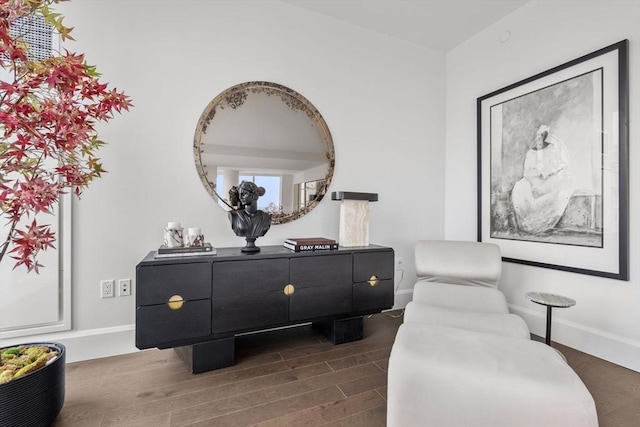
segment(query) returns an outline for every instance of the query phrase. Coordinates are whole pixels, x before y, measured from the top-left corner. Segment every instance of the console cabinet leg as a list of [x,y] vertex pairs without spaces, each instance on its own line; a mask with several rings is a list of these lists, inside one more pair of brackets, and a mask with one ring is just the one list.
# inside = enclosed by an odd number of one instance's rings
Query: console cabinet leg
[[350,318],[344,319],[330,320],[313,323],[313,327],[328,338],[333,344],[340,344],[363,339],[363,316]]
[[178,356],[190,369],[193,374],[200,373],[233,365],[235,360],[235,336],[228,338],[216,340],[180,347],[175,347],[174,350]]

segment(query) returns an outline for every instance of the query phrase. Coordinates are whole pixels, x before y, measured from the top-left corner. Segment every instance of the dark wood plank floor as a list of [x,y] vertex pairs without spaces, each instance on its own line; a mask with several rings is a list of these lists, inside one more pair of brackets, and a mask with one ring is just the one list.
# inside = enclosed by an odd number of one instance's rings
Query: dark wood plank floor
[[[307,326],[257,334],[237,338],[236,366],[195,375],[190,374],[172,350],[150,350],[132,354],[69,364],[67,370],[66,398],[65,405],[54,426],[58,427],[79,426],[262,426],[334,426],[365,427],[384,426],[386,417],[386,374],[391,347],[397,330],[402,321],[401,311],[379,314],[365,320],[365,340],[334,346]],[[592,393],[596,402],[601,427],[619,427],[640,426],[640,374],[574,350],[557,345]]]

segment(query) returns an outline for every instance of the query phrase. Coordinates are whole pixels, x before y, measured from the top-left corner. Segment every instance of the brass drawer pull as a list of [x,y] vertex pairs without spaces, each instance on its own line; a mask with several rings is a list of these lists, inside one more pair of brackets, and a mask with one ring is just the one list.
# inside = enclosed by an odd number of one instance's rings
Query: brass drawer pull
[[182,308],[185,301],[184,300],[182,296],[178,295],[174,295],[169,298],[167,304],[171,310],[178,310]]
[[284,293],[286,296],[290,296],[294,294],[295,290],[294,286],[291,284],[287,284],[284,288]]
[[376,275],[372,275],[368,281],[368,282],[371,287],[375,287],[379,282],[379,281]]

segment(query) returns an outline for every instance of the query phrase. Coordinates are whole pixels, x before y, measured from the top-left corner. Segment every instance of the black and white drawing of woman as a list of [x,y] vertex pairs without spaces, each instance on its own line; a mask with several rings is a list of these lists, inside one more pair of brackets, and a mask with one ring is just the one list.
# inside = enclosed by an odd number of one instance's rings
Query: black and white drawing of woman
[[534,140],[525,156],[523,174],[522,178],[515,183],[511,195],[512,204],[519,232],[531,234],[541,234],[553,228],[561,218],[565,211],[573,192],[573,177],[570,171],[570,160],[568,151],[560,139],[550,133],[550,127],[543,124],[537,129]]
[[245,237],[247,242],[246,246],[242,248],[242,252],[257,252],[261,249],[255,246],[255,239],[265,235],[269,229],[271,224],[271,217],[268,213],[258,210],[258,198],[266,193],[264,187],[258,187],[255,183],[248,181],[242,181],[237,188],[239,201],[245,208],[237,210],[230,211],[228,216],[233,230],[237,236]]

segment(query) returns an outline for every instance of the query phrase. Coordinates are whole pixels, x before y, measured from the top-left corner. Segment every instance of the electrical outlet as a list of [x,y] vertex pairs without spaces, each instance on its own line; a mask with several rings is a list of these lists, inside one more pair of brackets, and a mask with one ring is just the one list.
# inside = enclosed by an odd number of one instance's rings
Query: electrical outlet
[[120,279],[118,282],[118,296],[130,296],[131,294],[131,279]]
[[102,280],[100,283],[100,297],[103,298],[109,298],[114,297],[115,293],[115,280]]
[[395,270],[400,270],[404,271],[405,266],[402,258],[396,258],[395,263]]

